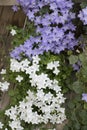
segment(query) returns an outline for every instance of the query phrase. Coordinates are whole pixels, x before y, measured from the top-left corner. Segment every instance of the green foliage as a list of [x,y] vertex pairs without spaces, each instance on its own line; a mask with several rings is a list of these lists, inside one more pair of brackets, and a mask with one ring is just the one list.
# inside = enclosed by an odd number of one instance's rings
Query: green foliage
[[74,82],[71,86],[72,89],[75,93],[79,94],[80,93],[81,94],[84,90],[84,88],[82,82],[78,81]]
[[[84,50],[82,53],[81,53],[77,55],[72,55],[72,53],[69,57],[69,62],[71,65],[75,63],[79,60],[81,61],[81,66],[80,70],[74,73],[75,75],[75,79],[72,84],[71,82],[69,86],[70,90],[70,94],[67,95],[66,106],[66,113],[68,120],[69,121],[67,125],[65,125],[64,130],[83,130],[87,129],[87,103],[83,101],[82,100],[82,93],[87,93],[87,51],[86,46]],[[69,92],[68,90],[67,94]]]
[[41,63],[39,64],[44,65],[42,64],[46,65],[50,62],[57,60],[59,60],[59,56],[53,54],[49,52],[48,53],[44,53],[44,55],[40,55],[41,61]]
[[35,27],[33,22],[27,21],[27,19],[26,17],[25,21],[26,19],[25,24],[23,28],[20,28],[16,26],[9,26],[8,29],[9,30],[11,31],[13,28],[16,32],[17,33],[13,36],[12,43],[12,47],[16,47],[24,43],[24,41],[26,41],[31,35],[34,36],[36,35],[35,31]]

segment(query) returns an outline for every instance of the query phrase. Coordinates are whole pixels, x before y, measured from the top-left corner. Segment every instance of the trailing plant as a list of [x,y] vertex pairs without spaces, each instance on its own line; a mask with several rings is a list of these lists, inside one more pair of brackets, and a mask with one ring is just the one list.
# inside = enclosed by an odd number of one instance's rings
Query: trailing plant
[[[9,29],[11,34],[13,38],[12,43],[14,48],[9,55],[11,56],[7,70],[2,69],[0,75],[1,73],[0,91],[8,91],[8,95],[10,96],[10,100],[8,105],[4,111],[3,109],[0,113],[1,120],[0,125],[1,130],[34,130],[35,127],[41,130],[46,128],[42,125],[50,123],[53,124],[52,129],[56,127],[56,124],[62,124],[66,119],[68,123],[64,125],[64,130],[87,130],[87,86],[86,88],[87,83],[86,78],[87,80],[87,62],[86,58],[87,54],[86,38],[87,30],[87,11],[86,2],[82,2],[79,6],[78,10],[76,9],[77,5],[70,0],[31,0],[17,0],[24,11],[26,15],[25,23],[23,28],[19,28],[15,26],[14,27],[10,26]],[[12,10],[16,11],[19,9],[15,5]],[[81,24],[81,28],[80,33],[78,28]]]

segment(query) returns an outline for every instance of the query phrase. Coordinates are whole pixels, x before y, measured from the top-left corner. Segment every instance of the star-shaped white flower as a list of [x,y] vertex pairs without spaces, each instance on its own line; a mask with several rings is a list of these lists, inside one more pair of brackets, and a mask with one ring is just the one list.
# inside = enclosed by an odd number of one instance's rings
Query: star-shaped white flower
[[16,77],[16,79],[19,83],[20,82],[23,80],[23,77],[19,75]]
[[12,36],[16,35],[16,30],[12,29],[10,33],[11,33]]
[[1,74],[6,74],[6,69],[2,69],[0,73]]
[[3,127],[3,125],[0,121],[0,129],[4,128]]
[[3,91],[3,92],[8,90],[10,83],[9,84],[6,80],[5,82],[0,82],[0,90]]

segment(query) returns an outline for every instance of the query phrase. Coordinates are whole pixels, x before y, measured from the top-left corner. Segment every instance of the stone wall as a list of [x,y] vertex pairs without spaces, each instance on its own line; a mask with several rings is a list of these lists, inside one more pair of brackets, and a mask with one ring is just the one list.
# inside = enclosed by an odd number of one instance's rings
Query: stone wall
[[[8,6],[13,5],[17,4],[16,0],[0,0],[0,5],[10,5]],[[85,2],[87,0],[71,0],[78,3]]]
[[3,5],[1,6],[6,5],[7,7],[7,5],[11,6],[9,5],[13,5],[17,4],[16,0],[0,0],[0,5]]

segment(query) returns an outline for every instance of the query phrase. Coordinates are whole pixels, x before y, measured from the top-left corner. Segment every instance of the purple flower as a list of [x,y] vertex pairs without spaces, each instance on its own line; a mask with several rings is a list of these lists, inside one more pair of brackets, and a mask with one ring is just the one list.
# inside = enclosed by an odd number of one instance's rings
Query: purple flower
[[18,6],[14,5],[13,4],[12,9],[15,13],[16,12],[18,11]]
[[82,96],[82,100],[86,101],[87,103],[87,93],[83,93]]
[[72,65],[74,70],[78,71],[80,69],[78,64],[74,64]]
[[77,71],[79,71],[81,67],[81,62],[79,60],[78,62],[72,65],[73,69]]
[[81,10],[78,16],[80,19],[81,20],[82,20],[84,25],[87,25],[87,7],[83,9],[82,8],[82,12]]

